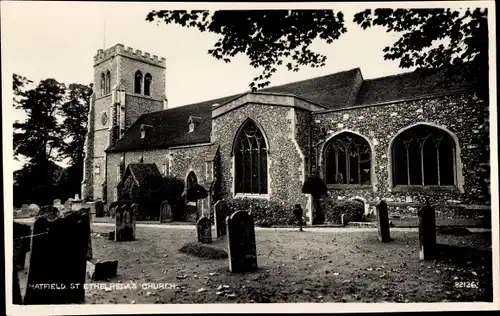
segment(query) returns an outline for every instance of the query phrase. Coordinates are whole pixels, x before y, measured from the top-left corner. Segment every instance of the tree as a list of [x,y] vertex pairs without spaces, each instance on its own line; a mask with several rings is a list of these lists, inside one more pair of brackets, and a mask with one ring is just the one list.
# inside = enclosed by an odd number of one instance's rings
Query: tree
[[401,34],[398,40],[391,45],[384,48],[384,58],[390,60],[399,60],[400,68],[410,68],[415,67],[433,72],[443,70],[452,78],[466,78],[469,82],[473,82],[478,92],[485,98],[488,94],[488,30],[487,9],[439,9],[385,9],[367,10],[357,13],[354,17],[354,21],[364,29],[371,27],[378,26],[385,28],[387,32],[395,32]]
[[92,84],[87,85],[77,84],[70,84],[67,99],[67,101],[61,105],[61,113],[64,118],[62,126],[62,130],[67,140],[62,145],[60,150],[61,154],[64,158],[69,158],[71,165],[81,165],[83,169],[84,151],[84,147],[87,130],[88,115],[90,107],[90,99],[93,92],[92,88]]
[[[256,77],[250,85],[252,91],[269,85],[271,76],[277,71],[277,67],[285,63],[289,70],[298,71],[302,66],[320,67],[325,65],[327,57],[310,49],[311,42],[318,39],[331,43],[348,31],[345,26],[343,13],[330,10],[260,10],[238,11],[176,11],[161,10],[148,12],[147,21],[162,21],[168,24],[173,23],[186,27],[196,27],[202,32],[207,31],[221,36],[208,52],[213,57],[229,62],[238,54],[245,54],[250,60],[250,65],[256,68],[262,68],[262,75]],[[416,67],[426,69],[453,68],[449,65],[472,64],[465,76],[487,76],[488,48],[487,11],[482,9],[469,10],[451,9],[377,9],[373,13],[370,9],[354,14],[354,21],[364,29],[375,25],[385,27],[388,32],[396,32],[402,35],[393,45],[384,49],[386,59],[399,60],[402,68]],[[478,88],[489,86],[477,84]]]
[[277,67],[285,63],[289,70],[297,71],[303,66],[320,67],[325,65],[326,56],[311,50],[310,46],[313,40],[318,38],[331,43],[346,31],[343,14],[328,10],[264,10],[232,11],[228,10],[216,11],[211,14],[209,11],[175,11],[162,10],[150,12],[146,17],[147,21],[163,20],[166,24],[175,23],[185,27],[196,27],[202,32],[207,31],[221,36],[208,53],[214,57],[227,63],[238,54],[245,54],[250,60],[250,65],[256,68],[262,68],[262,74],[250,84],[250,89],[255,90],[269,85],[271,76],[277,71]]
[[55,79],[47,79],[41,81],[36,88],[27,91],[23,93],[24,98],[19,103],[18,108],[23,110],[26,114],[27,118],[25,122],[16,121],[14,124],[14,156],[22,155],[28,158],[30,163],[34,164],[39,163],[44,164],[54,158],[57,150],[62,144],[60,127],[56,117],[59,108],[64,98],[65,89],[65,85],[56,81]]
[[59,157],[69,159],[69,165],[66,170],[65,178],[59,185],[59,191],[63,199],[69,198],[80,191],[80,186],[83,179],[84,151],[85,141],[87,130],[87,124],[90,105],[90,100],[92,93],[92,84],[88,85],[76,84],[69,84],[66,100],[61,106],[61,113],[63,120],[61,130],[65,138],[59,149]]

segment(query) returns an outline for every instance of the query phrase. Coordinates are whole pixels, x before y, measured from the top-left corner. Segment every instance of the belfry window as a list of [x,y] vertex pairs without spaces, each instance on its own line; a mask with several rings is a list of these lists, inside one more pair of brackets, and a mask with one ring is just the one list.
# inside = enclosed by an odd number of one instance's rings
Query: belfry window
[[362,137],[348,132],[344,132],[336,136],[329,141],[325,148],[325,179],[327,184],[352,185],[369,185],[371,182],[371,150],[367,141]]
[[105,86],[105,94],[110,94],[111,92],[111,75],[109,69],[106,73]]
[[151,74],[147,73],[144,78],[144,95],[149,96],[150,96],[151,92],[151,86],[152,78]]
[[268,148],[263,133],[252,120],[247,120],[242,126],[235,140],[234,149],[235,175],[234,179],[235,183],[235,193],[250,194],[268,194],[268,179],[267,181],[268,172],[267,168],[268,162]]
[[142,79],[143,76],[142,75],[141,71],[137,71],[135,74],[134,83],[134,93],[139,94],[141,93]]
[[450,135],[441,129],[425,125],[418,125],[403,132],[396,137],[392,146],[393,185],[406,185],[427,186],[431,185],[444,186],[451,186],[455,185],[455,151],[454,142]]
[[104,73],[101,73],[100,89],[101,95],[102,96],[106,95],[105,94],[106,88],[105,89],[106,83],[106,78]]

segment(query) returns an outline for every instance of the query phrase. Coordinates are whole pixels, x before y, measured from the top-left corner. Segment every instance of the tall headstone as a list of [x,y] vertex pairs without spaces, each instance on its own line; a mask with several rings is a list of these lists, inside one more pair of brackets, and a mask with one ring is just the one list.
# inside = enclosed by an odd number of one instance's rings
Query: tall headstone
[[197,232],[198,242],[203,243],[212,243],[211,225],[210,220],[206,217],[203,216],[198,220],[197,225]]
[[25,266],[26,256],[26,252],[30,251],[31,245],[31,229],[30,225],[14,222],[13,227],[13,231],[15,255],[15,268],[18,270],[24,270]]
[[390,225],[389,221],[388,208],[386,203],[383,199],[377,206],[378,211],[379,227],[379,238],[381,242],[389,242],[391,241],[390,234]]
[[216,238],[219,238],[223,236],[227,235],[226,218],[229,214],[229,210],[227,204],[224,200],[218,200],[214,205],[215,224],[216,228]]
[[49,220],[54,220],[58,217],[60,213],[59,209],[54,206],[50,205],[46,205],[41,208],[38,214],[38,217],[44,217],[48,219]]
[[115,224],[116,222],[115,231],[115,241],[130,241],[135,240],[135,216],[134,207],[129,204],[121,204],[116,208]]
[[[24,300],[24,304],[67,304],[84,302],[85,293],[83,285],[85,281],[86,258],[89,235],[81,216],[77,211],[68,216],[58,218],[54,221],[50,221],[45,218],[39,218],[35,221],[32,239],[32,245],[26,293]],[[61,266],[67,267],[61,270]]]
[[257,263],[256,244],[254,222],[252,217],[248,212],[242,211],[237,211],[227,218],[226,222],[228,235],[228,248],[229,270],[232,272],[247,272],[255,270],[258,266]]
[[159,222],[161,223],[166,222],[170,222],[173,220],[173,216],[172,209],[170,205],[167,200],[166,200],[162,202],[160,208],[160,213]]
[[419,227],[419,237],[420,245],[419,254],[420,260],[431,260],[436,258],[437,249],[436,240],[436,231],[435,212],[434,208],[429,205],[426,205],[418,211]]
[[95,203],[95,216],[98,217],[104,217],[104,202],[101,200],[97,200]]

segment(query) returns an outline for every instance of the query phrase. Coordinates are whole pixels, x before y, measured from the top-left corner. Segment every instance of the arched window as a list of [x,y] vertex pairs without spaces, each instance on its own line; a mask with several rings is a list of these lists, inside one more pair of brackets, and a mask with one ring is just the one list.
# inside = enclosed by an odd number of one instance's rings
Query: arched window
[[421,186],[436,185],[455,185],[455,149],[454,142],[450,135],[441,129],[425,125],[418,125],[404,131],[394,139],[392,147],[393,185],[417,185]]
[[150,92],[152,78],[151,74],[147,73],[144,78],[144,95],[149,96],[150,96],[151,90]]
[[329,140],[325,148],[325,179],[327,184],[354,185],[370,185],[371,181],[371,150],[367,141],[362,137],[352,133],[343,132]]
[[235,140],[234,148],[235,168],[235,193],[252,194],[268,194],[267,168],[267,163],[268,148],[262,132],[252,120],[248,120],[241,128]]
[[106,92],[105,87],[106,83],[105,79],[105,75],[106,74],[102,73],[101,74],[100,88],[101,96],[105,95],[105,90]]
[[141,93],[142,79],[142,73],[139,71],[138,70],[135,74],[134,83],[134,93],[139,94]]
[[106,74],[106,78],[105,82],[106,80],[105,88],[106,86],[105,91],[106,89],[105,93],[107,94],[110,94],[111,92],[111,75],[109,69]]
[[196,174],[192,171],[188,174],[186,181],[186,191],[189,191],[192,187],[193,189],[194,185],[198,183]]

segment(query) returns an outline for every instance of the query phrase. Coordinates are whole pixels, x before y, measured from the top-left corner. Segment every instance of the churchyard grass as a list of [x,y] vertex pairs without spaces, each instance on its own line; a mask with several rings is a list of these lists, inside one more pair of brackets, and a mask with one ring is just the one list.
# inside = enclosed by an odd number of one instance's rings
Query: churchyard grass
[[[451,301],[484,301],[488,277],[491,281],[491,266],[483,267],[484,262],[472,260],[459,265],[443,261],[419,261],[418,231],[391,231],[392,242],[380,243],[376,230],[349,228],[320,232],[289,230],[256,230],[258,271],[236,275],[228,272],[228,259],[210,260],[187,255],[178,251],[186,243],[197,240],[195,229],[139,227],[137,229],[137,240],[128,242],[114,242],[102,237],[92,239],[94,258],[101,260],[118,260],[118,276],[107,283],[136,283],[138,289],[101,290],[86,290],[86,304],[111,303],[123,304],[180,303],[319,302],[428,302]],[[437,243],[491,250],[491,233],[472,233],[466,236],[437,235]],[[218,240],[214,238],[213,246],[227,250],[227,239],[223,238]],[[25,285],[29,262],[25,270],[19,272],[21,288]],[[171,288],[155,289],[161,283],[177,284],[177,291]],[[93,232],[109,232],[113,227],[94,226]],[[459,287],[462,281],[477,283],[478,288]],[[153,285],[148,289],[142,289],[143,284]]]

